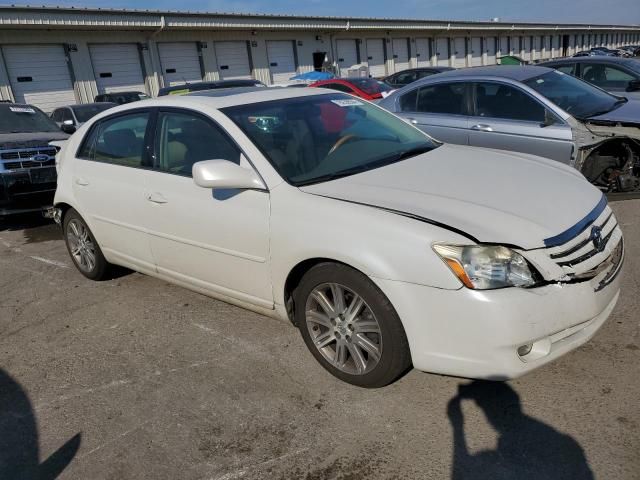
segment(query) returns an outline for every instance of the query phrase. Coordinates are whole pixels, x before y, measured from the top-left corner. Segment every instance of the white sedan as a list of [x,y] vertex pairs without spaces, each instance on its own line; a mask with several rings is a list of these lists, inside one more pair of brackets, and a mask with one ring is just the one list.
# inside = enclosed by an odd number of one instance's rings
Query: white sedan
[[59,181],[54,204],[72,260],[82,274],[95,281],[104,278],[112,265],[121,265],[219,299],[294,323],[318,362],[339,379],[367,388],[391,383],[410,367],[448,375],[499,380],[517,377],[564,354],[589,340],[608,318],[619,296],[619,273],[624,255],[621,230],[603,195],[574,170],[555,162],[524,154],[440,144],[412,126],[371,103],[334,91],[283,88],[230,90],[145,101],[114,108],[90,120],[71,137],[58,156]]

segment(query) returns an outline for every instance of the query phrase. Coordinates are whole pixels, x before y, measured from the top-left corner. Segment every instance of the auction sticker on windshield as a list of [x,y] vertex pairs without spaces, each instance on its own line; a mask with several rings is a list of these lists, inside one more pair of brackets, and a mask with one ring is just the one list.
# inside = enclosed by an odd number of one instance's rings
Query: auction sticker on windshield
[[355,106],[359,106],[363,105],[363,103],[357,100],[353,99],[338,99],[334,100],[330,100],[333,101],[331,102],[337,105],[342,107]]
[[33,108],[25,107],[9,107],[10,109],[10,111],[18,113],[29,113],[34,114],[36,113],[34,109]]

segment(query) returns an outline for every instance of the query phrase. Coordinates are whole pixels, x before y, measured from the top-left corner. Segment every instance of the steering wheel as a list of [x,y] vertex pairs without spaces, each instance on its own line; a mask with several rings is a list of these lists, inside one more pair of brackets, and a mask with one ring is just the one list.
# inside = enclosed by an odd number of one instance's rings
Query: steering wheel
[[349,141],[357,137],[353,134],[347,134],[347,135],[340,137],[331,148],[326,156],[330,155],[336,151],[336,150]]

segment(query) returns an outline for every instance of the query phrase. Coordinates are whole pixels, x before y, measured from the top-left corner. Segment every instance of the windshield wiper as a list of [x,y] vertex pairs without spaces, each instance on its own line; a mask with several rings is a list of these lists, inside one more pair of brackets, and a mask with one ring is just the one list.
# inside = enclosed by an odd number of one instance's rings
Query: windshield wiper
[[434,147],[430,145],[422,145],[378,160],[373,162],[367,163],[343,170],[301,181],[295,183],[296,186],[300,187],[329,181],[360,173],[391,164],[432,150]]

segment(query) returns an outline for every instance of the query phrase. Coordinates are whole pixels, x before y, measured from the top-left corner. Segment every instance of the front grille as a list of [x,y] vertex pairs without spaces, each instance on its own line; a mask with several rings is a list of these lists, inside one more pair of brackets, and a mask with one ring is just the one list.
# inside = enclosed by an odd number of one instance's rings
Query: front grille
[[609,206],[604,203],[603,207],[595,219],[585,222],[581,222],[574,236],[570,237],[568,240],[564,239],[562,244],[551,246],[545,249],[550,259],[565,272],[568,277],[577,280],[584,280],[594,278],[610,268],[612,264],[612,259],[620,253],[622,238],[622,234],[615,216]]
[[[0,151],[0,160],[12,160],[7,162],[1,162],[2,166],[7,170],[16,170],[25,169],[55,165],[55,156],[57,152],[56,147],[42,147],[38,148],[32,148],[16,149]],[[40,162],[32,159],[37,155],[47,155],[47,160]]]

